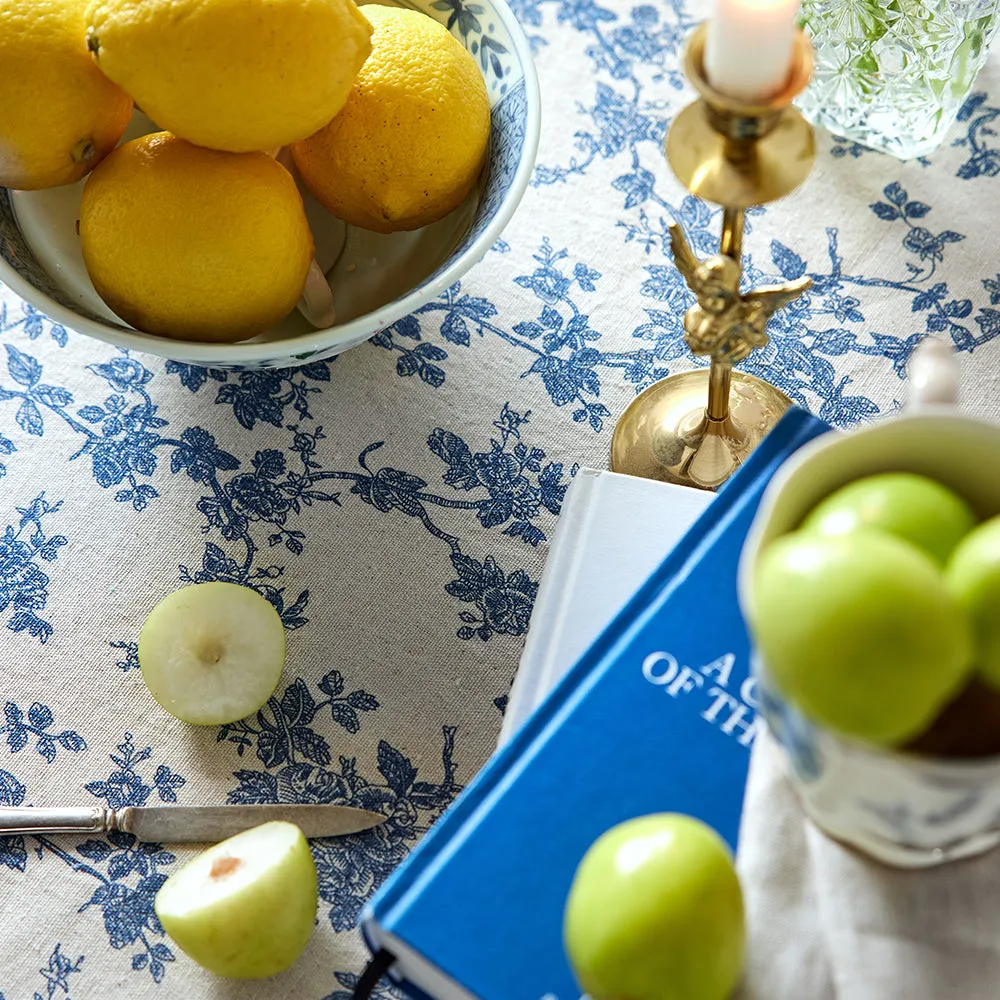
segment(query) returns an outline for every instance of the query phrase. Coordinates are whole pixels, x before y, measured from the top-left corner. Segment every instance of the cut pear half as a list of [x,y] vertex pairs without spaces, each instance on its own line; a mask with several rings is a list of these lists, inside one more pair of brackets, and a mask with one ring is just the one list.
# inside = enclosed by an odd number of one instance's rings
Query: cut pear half
[[211,582],[184,587],[167,596],[151,611],[140,633],[138,656],[143,677],[154,699],[171,715],[194,725],[224,725],[241,719],[262,708],[277,686],[285,660],[285,635],[282,620],[272,605],[254,589],[229,583]]
[[207,850],[169,877],[156,894],[154,910],[168,936],[195,962],[219,976],[242,979],[266,978],[290,967],[303,951],[313,932],[318,904],[318,876],[308,843],[298,827],[288,822],[270,822],[237,835]]

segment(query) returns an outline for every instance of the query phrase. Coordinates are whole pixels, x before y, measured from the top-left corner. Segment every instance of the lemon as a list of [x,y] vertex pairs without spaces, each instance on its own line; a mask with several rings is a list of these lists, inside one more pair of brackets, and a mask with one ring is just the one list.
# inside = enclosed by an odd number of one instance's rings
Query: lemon
[[84,261],[96,291],[115,313],[140,330],[184,340],[235,342],[265,331],[290,312],[302,292],[313,255],[312,239],[299,191],[287,170],[264,152],[230,153],[200,148],[163,131],[137,139],[118,148],[90,175],[84,188],[80,212],[80,234]]
[[0,185],[20,189],[48,188],[77,181],[98,163],[116,144],[131,118],[132,100],[93,65],[85,47],[83,0],[0,0]]
[[100,69],[129,93],[158,126],[201,146],[231,151],[267,150],[303,138],[325,125],[342,108],[355,75],[370,51],[370,27],[352,0],[91,0],[87,8],[87,43]]
[[354,225],[379,232],[411,230],[437,220],[458,206],[474,187],[486,155],[491,113],[485,84],[474,59],[442,24],[419,12],[369,4],[361,9],[373,26],[372,53],[358,74],[344,108],[324,129],[291,147],[295,163],[309,189],[333,214]]

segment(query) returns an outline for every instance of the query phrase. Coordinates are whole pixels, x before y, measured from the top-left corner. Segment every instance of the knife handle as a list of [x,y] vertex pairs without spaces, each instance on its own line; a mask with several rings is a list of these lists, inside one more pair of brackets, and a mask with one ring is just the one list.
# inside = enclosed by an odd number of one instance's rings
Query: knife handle
[[0,835],[62,833],[104,833],[120,830],[127,832],[130,825],[131,809],[114,810],[98,807],[71,808],[0,807]]

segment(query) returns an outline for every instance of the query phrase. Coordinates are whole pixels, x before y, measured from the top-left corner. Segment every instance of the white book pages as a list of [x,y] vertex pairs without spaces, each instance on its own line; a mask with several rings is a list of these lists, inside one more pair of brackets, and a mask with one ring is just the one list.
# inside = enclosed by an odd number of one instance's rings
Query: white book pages
[[594,641],[713,499],[711,492],[582,467],[567,493],[541,580],[528,635],[506,709],[498,745],[506,741]]

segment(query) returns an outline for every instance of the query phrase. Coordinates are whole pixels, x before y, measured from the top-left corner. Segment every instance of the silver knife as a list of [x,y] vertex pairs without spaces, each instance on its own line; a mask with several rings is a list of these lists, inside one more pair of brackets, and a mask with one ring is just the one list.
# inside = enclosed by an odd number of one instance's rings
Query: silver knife
[[214,843],[272,820],[283,820],[297,825],[307,838],[333,837],[364,831],[382,823],[387,818],[380,813],[343,805],[316,805],[275,804],[263,805],[128,807],[116,810],[99,807],[70,808],[0,807],[0,835],[27,834],[84,833],[100,834],[120,831],[132,834],[143,842],[166,843]]

